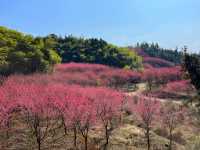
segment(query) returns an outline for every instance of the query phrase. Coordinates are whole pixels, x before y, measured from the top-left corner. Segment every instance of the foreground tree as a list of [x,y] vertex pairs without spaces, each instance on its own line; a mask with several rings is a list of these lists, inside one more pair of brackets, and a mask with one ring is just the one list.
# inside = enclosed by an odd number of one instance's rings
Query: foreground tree
[[106,150],[108,146],[111,133],[114,127],[113,126],[113,119],[122,117],[121,116],[121,111],[123,100],[123,95],[118,92],[116,92],[112,90],[102,88],[102,89],[97,90],[97,93],[95,93],[95,108],[97,116],[97,117],[101,122],[103,126],[104,130],[105,139],[105,143],[103,147],[104,150]]
[[[49,85],[42,85],[31,83],[33,84],[22,82],[23,83],[10,79],[9,79],[3,84],[2,89],[4,89],[4,96],[5,104],[7,103],[6,107],[9,112],[7,111],[4,113],[9,115],[4,115],[4,121],[6,118],[6,122],[8,122],[12,121],[12,119],[16,121],[16,117],[11,118],[11,114],[15,116],[20,116],[19,118],[17,117],[22,124],[23,122],[23,127],[28,129],[27,132],[23,132],[26,134],[30,134],[31,140],[33,140],[35,144],[36,142],[37,148],[39,150],[43,148],[46,141],[46,140],[50,138],[48,137],[53,135],[53,131],[59,126],[57,110],[55,109],[51,100],[52,100],[48,93],[49,89]],[[3,102],[1,100],[1,106],[3,106]],[[2,91],[1,88],[0,91]],[[28,140],[30,139],[25,139]]]
[[45,86],[33,85],[23,86],[23,87],[23,94],[19,97],[21,100],[19,104],[21,108],[21,113],[25,118],[25,120],[33,136],[36,141],[38,150],[41,150],[46,139],[48,138],[50,131],[54,130],[55,126],[57,123],[57,118],[55,121],[55,119],[58,115],[56,114],[57,112],[54,108],[47,93]]
[[[65,119],[66,125],[70,130],[71,128],[74,135],[74,147],[76,150],[77,146],[77,134],[80,132],[84,140],[85,150],[89,149],[88,148],[88,137],[89,131],[92,126],[96,122],[96,118],[94,108],[92,103],[87,97],[82,94],[78,93],[83,89],[80,88],[78,88],[73,90],[76,90],[76,94],[72,93],[67,96],[68,100],[68,104],[67,106]],[[72,92],[71,90],[70,92]]]
[[184,113],[185,113],[183,108],[180,106],[175,105],[172,103],[167,103],[163,108],[161,113],[162,117],[162,123],[164,124],[162,124],[164,128],[167,128],[169,136],[169,150],[172,150],[173,148],[173,137],[174,131],[182,122],[183,124],[184,117]]
[[153,124],[156,118],[156,115],[159,113],[160,109],[160,105],[159,101],[156,100],[150,97],[144,98],[145,97],[141,97],[137,100],[139,101],[135,104],[134,103],[133,112],[137,114],[144,127],[145,131],[145,136],[147,144],[147,149],[150,150],[151,146],[150,132]]
[[[16,109],[17,103],[16,97],[15,92],[19,90],[19,89],[15,88],[17,87],[12,88],[13,84],[10,84],[6,86],[0,86],[0,130],[3,131],[3,142],[1,146],[3,146],[0,148],[4,149],[8,147],[9,146],[8,141],[11,136],[10,132],[12,127],[11,123],[12,121],[12,117]],[[16,101],[13,101],[14,98]],[[11,92],[8,92],[9,91]]]

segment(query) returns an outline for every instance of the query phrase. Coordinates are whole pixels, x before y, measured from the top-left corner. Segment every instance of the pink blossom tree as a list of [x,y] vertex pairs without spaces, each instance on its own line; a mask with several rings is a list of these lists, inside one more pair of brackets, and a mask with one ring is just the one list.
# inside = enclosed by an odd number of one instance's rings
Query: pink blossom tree
[[181,79],[181,71],[180,67],[167,67],[163,68],[155,68],[145,69],[142,74],[142,79],[147,82],[147,85],[150,91],[152,90],[153,85],[157,84],[158,85],[163,85],[171,81],[176,81]]
[[18,102],[18,98],[20,89],[21,88],[14,85],[16,84],[12,81],[6,81],[8,82],[4,82],[0,88],[0,115],[1,123],[0,123],[2,128],[6,131],[6,136],[8,140],[9,136],[9,131],[11,127],[11,121],[13,113],[16,111],[17,106]]
[[81,104],[74,106],[76,107],[79,114],[78,117],[79,115],[80,120],[78,122],[78,128],[81,133],[81,134],[84,139],[85,146],[85,150],[89,149],[88,148],[88,137],[89,131],[92,126],[96,122],[96,118],[95,111],[93,104],[87,99],[82,99],[81,102]]
[[144,127],[145,131],[145,135],[147,143],[147,146],[148,150],[150,150],[151,145],[150,132],[153,124],[156,118],[156,114],[160,111],[160,105],[159,101],[156,100],[151,98],[151,97],[146,98],[142,97],[141,96],[136,104],[135,104],[133,108],[133,112],[137,114]]
[[54,109],[54,108],[51,97],[48,96],[49,87],[46,85],[28,84],[30,85],[23,84],[23,85],[20,90],[24,91],[22,92],[21,92],[19,98],[18,96],[19,101],[18,104],[21,110],[21,114],[24,118],[33,136],[36,141],[38,150],[41,150],[44,144],[45,144],[45,140],[48,138],[50,131],[53,131],[56,127],[54,126],[57,126],[57,122],[56,117],[57,119],[58,113],[56,109]]
[[[77,136],[79,129],[83,132],[81,132],[85,140],[85,149],[87,149],[88,143],[88,132],[92,123],[92,121],[94,118],[94,114],[91,114],[90,109],[92,112],[93,108],[89,108],[91,107],[91,103],[89,103],[88,99],[79,93],[78,92],[80,91],[80,87],[73,88],[75,89],[71,89],[69,92],[69,95],[66,96],[68,103],[66,106],[67,106],[65,110],[65,120],[66,126],[73,130],[74,138],[74,148],[77,148]],[[90,114],[91,116],[91,118],[87,118],[87,112],[89,116]]]
[[[71,86],[69,90],[68,88],[68,93],[65,98],[66,98],[67,104],[65,104],[64,115],[65,113],[65,122],[66,126],[70,129],[72,129],[74,136],[74,148],[77,148],[77,134],[80,132],[84,140],[84,146],[86,150],[88,149],[88,137],[89,131],[96,121],[96,116],[94,104],[92,99],[89,98],[90,93],[89,93],[87,88],[83,88],[78,86]],[[85,92],[86,90],[87,94]]]
[[155,82],[155,78],[156,78],[154,69],[148,69],[144,70],[144,71],[142,75],[142,80],[147,82],[147,86],[149,91],[151,91],[154,83]]
[[167,83],[164,89],[165,91],[172,92],[176,92],[174,91],[179,92],[186,92],[188,95],[192,90],[193,92],[194,88],[190,83],[190,81],[186,80],[179,80],[181,81],[176,81]]
[[119,92],[103,88],[99,89],[97,89],[95,93],[95,106],[97,117],[102,123],[104,129],[105,137],[106,142],[105,142],[104,146],[104,150],[106,150],[109,143],[109,139],[111,134],[112,129],[113,131],[113,126],[112,122],[114,118],[116,118],[120,117],[122,105],[123,103],[123,95]]
[[70,63],[66,64],[61,64],[56,67],[57,72],[53,74],[52,79],[53,77],[53,80],[61,81],[70,84],[75,84],[85,86],[104,86],[115,87],[119,87],[128,83],[133,83],[137,82],[141,80],[141,74],[138,72],[132,70],[118,69],[102,65],[94,64],[71,63]]
[[172,103],[167,103],[163,108],[161,113],[162,119],[162,123],[163,127],[167,129],[169,134],[169,150],[172,150],[173,146],[173,137],[174,131],[182,122],[183,124],[184,119],[185,111],[181,106],[175,105]]

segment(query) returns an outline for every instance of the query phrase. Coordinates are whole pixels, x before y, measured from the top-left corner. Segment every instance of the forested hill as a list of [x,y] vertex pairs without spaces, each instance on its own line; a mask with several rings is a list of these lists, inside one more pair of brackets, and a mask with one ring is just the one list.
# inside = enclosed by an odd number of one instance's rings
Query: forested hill
[[129,49],[115,46],[111,44],[110,44],[105,41],[101,39],[97,39],[93,38],[89,39],[79,38],[71,36],[62,37],[58,37],[55,35],[50,35],[44,38],[49,38],[53,39],[57,43],[55,48],[60,56],[61,56],[62,60],[63,63],[70,62],[80,62],[89,63],[102,64],[114,67],[123,68],[133,69],[137,69],[142,67],[142,58],[139,56],[133,51],[129,51]]
[[149,56],[150,57],[154,57],[166,60],[167,61],[171,62],[175,64],[180,64],[182,60],[183,53],[179,51],[176,48],[175,50],[171,49],[166,49],[162,48],[157,44],[159,43],[152,43],[150,44],[145,42],[143,43],[138,43],[136,47],[136,49],[138,49],[140,54],[145,57]]
[[112,45],[101,39],[86,39],[74,37],[72,36],[60,37],[54,34],[49,35],[44,37],[34,37],[31,35],[27,35],[20,32],[3,27],[0,26],[0,74],[23,73],[42,72],[46,72],[52,69],[53,65],[62,62],[64,63],[69,62],[75,62],[90,63],[103,64],[115,67],[133,69],[138,69],[142,67],[142,57],[138,56],[136,52],[130,51],[126,48],[123,48]]
[[42,37],[34,37],[31,35],[27,35],[23,33],[0,26],[0,74],[23,73],[46,72],[52,69],[55,64],[60,63],[76,62],[83,63],[87,63],[102,64],[114,67],[120,68],[135,69],[139,69],[143,67],[147,68],[154,67],[169,67],[181,64],[183,53],[176,50],[167,49],[161,48],[158,44],[138,43],[136,47],[120,47],[110,44],[103,40],[94,38],[88,39],[71,36],[67,36],[63,37],[52,34]]

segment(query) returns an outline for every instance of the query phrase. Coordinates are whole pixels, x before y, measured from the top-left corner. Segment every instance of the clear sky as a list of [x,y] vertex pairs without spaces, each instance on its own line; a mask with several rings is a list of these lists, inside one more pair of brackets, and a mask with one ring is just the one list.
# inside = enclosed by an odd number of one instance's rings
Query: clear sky
[[200,0],[0,0],[0,25],[4,26],[35,35],[46,35],[50,33],[55,33],[60,35],[71,34],[77,36],[102,38],[109,42],[120,46],[133,45],[137,42],[147,41],[148,42],[158,42],[161,46],[169,48],[181,47],[186,44],[191,50],[198,52],[200,49]]

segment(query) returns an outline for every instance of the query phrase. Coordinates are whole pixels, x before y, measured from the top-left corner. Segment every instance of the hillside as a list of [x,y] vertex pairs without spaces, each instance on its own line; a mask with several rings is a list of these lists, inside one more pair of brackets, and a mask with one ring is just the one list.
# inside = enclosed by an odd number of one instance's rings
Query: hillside
[[143,57],[143,63],[145,67],[171,67],[176,65],[180,65],[182,62],[183,55],[182,52],[178,52],[177,50],[168,49],[160,48],[158,44],[153,44],[155,43],[150,44],[146,43],[143,43],[139,44],[138,42],[137,47],[129,47],[128,46],[129,50],[137,52],[137,54]]
[[[104,125],[108,125],[107,129],[109,142],[105,145],[109,149],[114,149],[125,150],[130,149],[142,150],[146,149],[146,140],[145,136],[146,130],[144,122],[140,118],[140,108],[147,106],[142,104],[143,98],[148,99],[149,102],[153,102],[155,97],[157,103],[150,103],[156,114],[148,113],[154,116],[152,120],[151,129],[151,148],[156,149],[168,150],[169,144],[169,133],[162,120],[165,119],[165,115],[160,115],[158,111],[160,106],[162,110],[168,110],[170,105],[183,107],[182,103],[193,95],[195,91],[188,81],[183,81],[180,77],[180,67],[146,69],[142,72],[114,68],[102,65],[92,64],[71,63],[57,65],[53,73],[49,74],[14,75],[5,80],[0,89],[0,108],[1,113],[0,118],[2,122],[0,145],[1,149],[14,149],[12,150],[25,149],[28,147],[32,150],[38,149],[38,144],[36,138],[40,138],[35,133],[40,133],[43,138],[40,142],[40,149],[50,149],[55,150],[67,148],[72,150],[75,145],[80,150],[85,149],[85,138],[87,138],[87,149],[95,150],[104,148],[106,139]],[[187,148],[192,146],[193,139],[199,136],[197,122],[193,116],[191,116],[192,110],[184,108],[185,110],[180,113],[184,115],[184,120],[180,119],[173,133],[173,147],[177,150],[187,150]],[[102,122],[101,117],[109,122],[109,124]],[[149,97],[147,93],[151,93],[152,97]],[[100,113],[100,117],[96,116],[96,113]],[[101,116],[101,112],[106,114]],[[141,100],[137,103],[137,99]],[[76,134],[76,139],[73,138]]]
[[200,0],[68,0],[0,0],[0,150],[200,150],[200,51],[200,15]]
[[90,39],[79,38],[71,36],[62,37],[58,37],[55,35],[53,36],[51,35],[44,38],[46,38],[54,39],[54,40],[56,44],[55,48],[60,56],[61,56],[62,60],[63,63],[72,62],[87,63],[102,64],[114,67],[132,69],[139,69],[142,67],[141,63],[142,59],[133,51],[130,51],[126,48],[119,47],[108,43],[105,41],[101,39],[92,38]]
[[112,45],[101,39],[84,39],[71,36],[59,37],[53,34],[43,37],[35,37],[2,27],[0,27],[0,70],[1,74],[0,79],[0,149],[5,150],[61,150],[65,149],[72,150],[154,150],[199,150],[199,134],[200,124],[198,108],[199,72],[199,57],[195,55],[184,54],[184,64],[181,64],[182,55],[176,51],[166,50],[161,48],[157,45],[142,44],[135,48],[123,48]]
[[146,43],[145,42],[140,44],[138,42],[137,47],[137,48],[141,48],[143,51],[145,53],[151,57],[155,57],[159,58],[172,62],[176,64],[180,64],[182,61],[183,52],[181,52],[176,49],[168,49],[162,48],[157,44],[159,43],[150,43],[152,44]]

